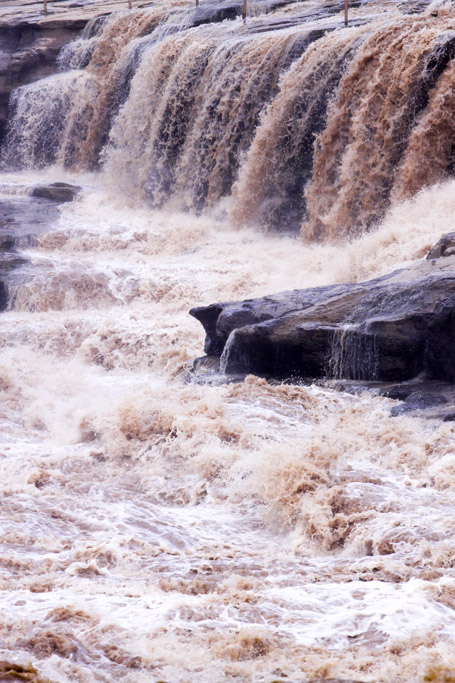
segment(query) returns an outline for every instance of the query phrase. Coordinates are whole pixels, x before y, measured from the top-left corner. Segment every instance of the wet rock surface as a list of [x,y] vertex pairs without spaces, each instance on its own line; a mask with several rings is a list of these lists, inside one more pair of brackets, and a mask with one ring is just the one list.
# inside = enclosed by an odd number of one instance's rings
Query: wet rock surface
[[62,182],[56,182],[51,184],[35,187],[32,192],[32,197],[44,199],[59,203],[63,203],[73,201],[82,188],[72,185]]
[[455,232],[452,232],[445,235],[432,247],[427,256],[427,260],[431,260],[455,255]]
[[[291,291],[245,301],[221,303],[192,309],[190,313],[202,323],[206,332],[205,354],[219,358],[220,371],[228,376],[253,374],[273,379],[299,381],[329,380],[337,388],[352,392],[367,388],[402,402],[393,409],[393,414],[416,411],[446,420],[455,419],[455,255],[451,251],[455,236],[451,234],[443,237],[431,251],[428,259],[374,280],[357,284],[345,284]],[[198,368],[213,368],[207,361],[198,360]]]
[[37,235],[46,230],[57,221],[59,214],[56,201],[51,202],[46,199],[33,196],[34,190],[30,190],[30,196],[23,196],[7,198],[0,198],[0,311],[4,311],[8,306],[11,294],[17,283],[27,276],[26,267],[30,260],[20,251],[32,245]]
[[455,383],[429,379],[424,374],[408,381],[398,383],[364,382],[345,380],[325,380],[324,385],[346,393],[357,394],[365,391],[400,402],[391,408],[391,416],[397,416],[407,414],[420,415],[427,418],[441,420],[446,422],[455,421]]

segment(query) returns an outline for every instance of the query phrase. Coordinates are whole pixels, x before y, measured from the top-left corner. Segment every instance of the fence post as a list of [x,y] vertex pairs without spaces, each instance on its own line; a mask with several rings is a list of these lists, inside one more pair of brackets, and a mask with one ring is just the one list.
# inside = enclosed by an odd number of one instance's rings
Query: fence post
[[195,3],[196,7],[199,7],[199,0],[195,0]]
[[346,28],[348,25],[348,0],[344,0],[344,22]]
[[247,0],[243,0],[242,11],[242,18],[244,23],[246,23],[247,11]]
[[131,10],[133,6],[132,4],[132,0],[128,0],[128,8]]
[[44,13],[47,13],[48,12],[47,1],[48,0],[44,0],[43,5],[44,3]]

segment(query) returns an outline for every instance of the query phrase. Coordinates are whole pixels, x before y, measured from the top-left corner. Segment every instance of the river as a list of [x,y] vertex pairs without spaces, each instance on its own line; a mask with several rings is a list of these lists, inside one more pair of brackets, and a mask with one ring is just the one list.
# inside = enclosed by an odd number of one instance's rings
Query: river
[[[319,184],[328,163],[320,151],[319,168],[306,195],[309,207],[290,205],[289,221],[302,223],[303,236],[259,227],[260,213],[270,211],[270,223],[284,220],[286,201],[277,195],[266,209],[252,169],[280,103],[278,98],[256,123],[263,126],[254,140],[241,138],[236,186],[232,192],[221,163],[214,169],[211,160],[225,148],[212,130],[210,146],[197,151],[198,139],[182,133],[185,149],[172,166],[176,149],[166,148],[168,163],[162,167],[153,145],[169,140],[151,117],[142,125],[137,113],[164,85],[152,77],[172,38],[160,37],[159,50],[150,49],[113,126],[100,169],[91,168],[100,124],[77,96],[53,145],[43,142],[43,109],[57,106],[49,94],[69,83],[87,93],[87,72],[72,69],[20,90],[7,168],[0,174],[0,200],[15,217],[16,249],[23,261],[8,276],[9,303],[0,327],[1,448],[1,660],[35,668],[29,679],[54,683],[103,681],[191,683],[298,681],[340,677],[370,682],[449,681],[455,666],[453,636],[455,625],[454,424],[389,413],[396,402],[367,392],[347,395],[324,384],[273,383],[251,376],[240,382],[217,376],[202,380],[191,372],[193,360],[203,354],[203,329],[187,312],[192,306],[254,297],[292,288],[365,280],[424,257],[429,247],[454,226],[455,180],[436,182],[406,199],[402,172],[389,205],[370,230],[364,230],[380,210],[370,188],[395,160],[384,153],[368,183],[351,188],[360,203],[350,206],[345,191],[334,201],[335,177],[322,211]],[[186,59],[175,68],[176,79],[197,77],[198,50],[216,56],[204,94],[221,78],[215,69],[226,45],[214,49],[211,40],[224,24],[188,29],[207,40],[181,41]],[[82,187],[76,199],[51,210],[49,202],[32,198],[32,188],[59,180]],[[343,60],[365,29],[362,23],[347,40],[337,32],[323,38]],[[270,137],[267,182],[285,165]],[[338,223],[342,239],[313,242],[308,236],[333,232]],[[79,42],[63,60],[65,68],[88,48]],[[360,150],[358,136],[344,159],[344,172]],[[174,117],[163,111],[164,122],[185,121],[179,102]],[[203,132],[210,106],[191,130]],[[345,230],[355,214],[359,217],[354,233]],[[279,49],[288,50],[292,27]],[[11,150],[19,156],[21,168],[14,168]],[[426,41],[433,41],[431,30],[421,26]],[[146,72],[154,88],[142,88]],[[166,103],[175,91],[169,79]],[[207,166],[194,166],[199,153]],[[145,10],[139,21],[151,21]]]

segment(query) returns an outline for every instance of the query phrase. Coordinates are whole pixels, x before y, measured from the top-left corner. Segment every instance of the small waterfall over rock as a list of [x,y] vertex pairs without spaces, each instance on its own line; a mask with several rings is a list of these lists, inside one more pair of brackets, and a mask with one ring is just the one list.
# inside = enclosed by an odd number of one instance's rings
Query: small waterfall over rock
[[358,330],[356,325],[344,324],[334,331],[332,341],[330,354],[327,359],[326,374],[327,378],[373,381],[378,378],[378,358],[375,334],[367,334]]

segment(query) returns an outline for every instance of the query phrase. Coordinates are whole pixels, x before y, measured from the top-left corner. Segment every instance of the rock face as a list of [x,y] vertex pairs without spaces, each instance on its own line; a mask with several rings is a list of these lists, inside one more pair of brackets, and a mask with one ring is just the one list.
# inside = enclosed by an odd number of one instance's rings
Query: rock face
[[238,303],[228,302],[193,309],[189,312],[202,323],[206,332],[205,352],[210,356],[220,356],[220,370],[228,375],[252,373],[263,377],[314,379],[327,378],[381,382],[406,382],[425,372],[426,378],[455,382],[455,255],[447,255],[449,248],[441,246],[431,252],[440,255],[380,278],[359,284],[347,284],[292,291]]
[[427,256],[427,260],[432,260],[437,259],[442,257],[446,257],[455,255],[455,232],[451,232],[443,236],[431,249]]

